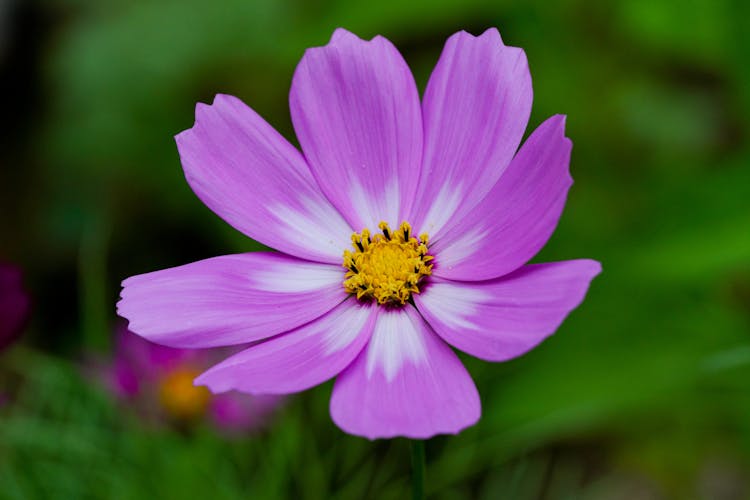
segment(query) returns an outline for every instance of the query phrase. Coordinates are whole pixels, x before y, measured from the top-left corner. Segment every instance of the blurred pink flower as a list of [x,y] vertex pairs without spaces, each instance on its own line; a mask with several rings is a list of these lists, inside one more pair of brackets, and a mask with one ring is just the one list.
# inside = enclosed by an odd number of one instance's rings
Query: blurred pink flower
[[22,274],[19,268],[0,262],[0,351],[6,347],[20,336],[28,318],[30,310],[30,299],[22,284]]
[[194,378],[207,368],[230,353],[225,349],[215,350],[192,350],[176,349],[155,344],[143,339],[122,327],[117,332],[114,358],[109,366],[105,367],[106,386],[121,400],[136,407],[142,414],[179,423],[185,423],[208,419],[221,431],[235,432],[256,429],[264,425],[284,399],[279,395],[251,395],[235,392],[213,395],[205,388],[193,384]]

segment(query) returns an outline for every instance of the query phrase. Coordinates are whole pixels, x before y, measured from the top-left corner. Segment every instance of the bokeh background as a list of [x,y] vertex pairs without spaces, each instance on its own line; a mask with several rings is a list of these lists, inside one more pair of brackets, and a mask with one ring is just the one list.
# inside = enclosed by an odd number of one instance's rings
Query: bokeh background
[[742,0],[502,1],[381,0],[373,3],[276,0],[179,1],[5,0],[0,3],[0,259],[21,268],[33,308],[22,338],[0,355],[0,498],[215,498],[402,498],[409,494],[409,443],[405,440],[371,442],[341,433],[327,415],[331,383],[288,399],[257,431],[227,435],[205,420],[150,419],[103,384],[97,367],[117,357],[115,304],[122,278],[215,255],[260,249],[204,208],[185,183],[172,136],[192,125],[194,104],[221,92],[239,96],[294,142],[286,99],[294,68],[306,47],[325,44],[335,27],[343,26],[365,37],[383,34],[400,47],[422,90],[447,36],[461,28],[476,34],[497,25],[507,44],[526,48],[536,96],[529,131],[554,112],[568,114],[568,136],[574,140],[572,171],[575,183],[558,230],[536,261],[595,257],[605,266],[582,306],[539,349],[508,363],[490,364],[463,357],[479,388],[484,408],[481,423],[458,436],[434,438],[427,443],[427,493],[435,498],[528,499],[750,499],[750,3]]

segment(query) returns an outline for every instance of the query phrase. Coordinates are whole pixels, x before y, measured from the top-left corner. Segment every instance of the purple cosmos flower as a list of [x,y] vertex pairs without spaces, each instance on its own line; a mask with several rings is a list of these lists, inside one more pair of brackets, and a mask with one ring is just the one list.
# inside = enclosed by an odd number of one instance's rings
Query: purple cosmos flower
[[0,351],[6,347],[19,337],[28,318],[30,307],[30,298],[23,288],[21,271],[16,267],[0,262]]
[[203,371],[227,355],[227,351],[219,353],[214,350],[185,350],[166,347],[146,341],[124,328],[118,328],[114,361],[100,371],[104,374],[107,387],[121,400],[132,406],[146,416],[160,418],[180,423],[185,423],[207,418],[221,431],[235,432],[257,428],[263,425],[269,416],[281,403],[282,397],[272,395],[254,396],[233,392],[213,396],[206,388],[193,386],[193,379]]
[[381,36],[366,42],[339,28],[328,45],[307,50],[294,75],[290,96],[291,115],[303,155],[238,98],[218,94],[212,105],[197,104],[195,125],[175,138],[188,182],[202,201],[236,229],[282,253],[254,253],[219,257],[125,279],[118,313],[130,320],[130,329],[149,340],[186,349],[262,341],[209,369],[195,380],[217,393],[233,389],[253,393],[293,393],[337,376],[330,404],[332,419],[346,432],[371,438],[405,437],[424,438],[440,433],[456,433],[478,421],[481,411],[476,387],[451,346],[488,361],[503,361],[523,354],[554,332],[567,314],[581,302],[600,265],[590,259],[527,265],[554,231],[572,181],[568,171],[571,142],[564,135],[564,116],[553,116],[536,129],[517,152],[532,105],[531,79],[523,50],[505,46],[493,28],[477,38],[462,31],[449,38],[421,101],[412,74],[396,48]]

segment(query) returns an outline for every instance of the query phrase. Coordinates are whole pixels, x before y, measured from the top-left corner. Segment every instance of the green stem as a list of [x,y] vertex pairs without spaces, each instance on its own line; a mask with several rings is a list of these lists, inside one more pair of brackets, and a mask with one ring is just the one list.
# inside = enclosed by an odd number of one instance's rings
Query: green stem
[[424,491],[425,471],[425,454],[424,441],[420,440],[412,440],[411,443],[412,480],[412,496],[413,500],[423,500],[425,497]]

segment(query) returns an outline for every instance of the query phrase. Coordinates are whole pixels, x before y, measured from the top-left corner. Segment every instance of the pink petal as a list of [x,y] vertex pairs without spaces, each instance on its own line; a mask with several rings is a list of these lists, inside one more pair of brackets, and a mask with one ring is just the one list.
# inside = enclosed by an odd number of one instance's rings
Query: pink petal
[[436,280],[421,294],[414,297],[417,307],[427,321],[445,341],[457,348],[479,358],[490,361],[502,361],[516,357],[530,350],[555,331],[570,312],[582,302],[591,281],[601,270],[600,263],[590,260],[573,260],[560,262],[529,265],[499,279],[483,282],[456,282],[444,280]]
[[105,378],[107,382],[107,389],[110,389],[117,397],[125,399],[133,398],[137,396],[141,389],[140,375],[131,365],[126,363],[121,360],[116,360],[109,370],[105,372]]
[[205,351],[172,348],[151,342],[130,331],[124,321],[116,327],[115,350],[115,362],[124,365],[128,365],[139,378],[144,381],[156,381],[180,365],[195,357],[197,353],[201,353]]
[[295,330],[248,348],[213,367],[196,379],[196,384],[206,385],[212,392],[217,393],[233,390],[257,394],[283,394],[301,391],[319,384],[337,375],[358,355],[370,337],[375,317],[373,308],[359,303],[354,300],[347,300],[327,314]]
[[21,270],[14,266],[0,262],[0,350],[5,348],[20,336],[28,319],[30,310],[30,298],[24,288]]
[[334,422],[346,432],[372,439],[401,436],[421,439],[444,433],[454,434],[476,423],[481,413],[479,396],[473,381],[456,355],[432,330],[412,307],[380,312],[369,345],[337,379],[329,408]]
[[344,300],[343,273],[339,267],[300,260],[274,253],[249,253],[212,258],[182,266],[131,277],[124,281],[117,313],[130,321],[130,330],[153,342],[181,348],[211,347],[244,343],[272,336],[296,327],[322,315]]
[[430,249],[435,257],[434,275],[457,280],[483,280],[502,276],[522,266],[542,248],[554,231],[565,204],[568,190],[573,183],[568,170],[572,143],[564,136],[565,116],[557,115],[547,120],[533,132],[495,186],[481,203],[461,220],[457,220],[444,229],[438,238],[432,240]]
[[324,192],[357,231],[366,226],[373,230],[382,219],[396,225],[408,215],[418,179],[422,147],[422,125],[418,91],[411,72],[396,48],[386,39],[378,36],[367,42],[342,29],[337,29],[327,46],[308,49],[297,67],[290,92],[290,107],[295,130],[309,165]]
[[529,118],[533,98],[530,74],[525,53],[519,48],[505,46],[497,30],[492,27],[477,38],[465,32],[458,32],[447,40],[442,54],[431,76],[424,95],[423,108],[425,142],[423,163],[412,223],[416,231],[428,233],[433,238],[441,233],[441,228],[453,218],[459,218],[470,211],[483,198],[509,164],[520,143]]
[[236,392],[229,392],[212,397],[209,410],[214,423],[219,430],[232,434],[255,430],[262,426],[269,421],[271,415],[284,401],[284,397],[273,395],[262,395],[252,396]]
[[196,120],[193,128],[179,134],[176,139],[186,177],[191,187],[203,202],[232,226],[252,238],[280,251],[306,259],[337,264],[341,262],[342,249],[349,247],[352,230],[320,191],[301,154],[256,113],[235,97],[218,94],[211,106],[200,103],[196,106]]

